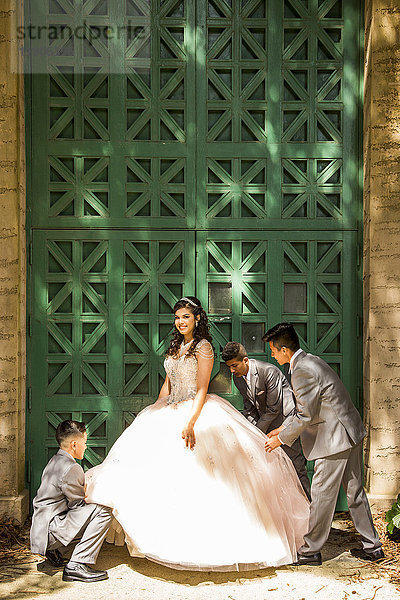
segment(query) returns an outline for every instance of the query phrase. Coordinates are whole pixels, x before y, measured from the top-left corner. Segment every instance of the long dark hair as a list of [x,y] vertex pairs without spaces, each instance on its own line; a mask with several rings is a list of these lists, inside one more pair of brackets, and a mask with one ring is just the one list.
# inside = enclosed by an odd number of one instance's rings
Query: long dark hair
[[[173,308],[174,315],[179,308],[186,308],[193,314],[195,318],[199,316],[199,320],[197,321],[197,325],[193,331],[193,341],[188,350],[186,357],[195,355],[195,348],[201,339],[205,339],[212,344],[212,338],[209,332],[210,328],[207,315],[202,306],[200,301],[195,296],[186,296],[178,301]],[[174,325],[174,329],[171,341],[166,354],[172,356],[179,354],[180,346],[184,340],[184,336],[178,330]]]

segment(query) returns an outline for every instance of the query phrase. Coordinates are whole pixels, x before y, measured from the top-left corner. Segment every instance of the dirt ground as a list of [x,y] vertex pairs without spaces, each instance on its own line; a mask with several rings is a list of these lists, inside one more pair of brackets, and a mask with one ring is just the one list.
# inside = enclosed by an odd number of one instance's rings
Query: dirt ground
[[[339,514],[334,522],[329,539],[323,550],[323,566],[296,567],[288,566],[241,573],[220,573],[179,571],[167,568],[143,559],[132,559],[125,548],[104,544],[96,566],[108,570],[110,579],[97,583],[66,583],[62,581],[62,569],[53,569],[43,558],[29,553],[27,545],[29,529],[25,527],[16,543],[10,543],[10,548],[0,553],[0,597],[9,600],[70,600],[71,596],[86,600],[306,600],[389,600],[400,599],[400,578],[397,545],[384,542],[387,558],[380,564],[371,564],[352,557],[348,549],[359,545],[359,538],[345,514]],[[377,517],[376,526],[383,531],[383,521]]]

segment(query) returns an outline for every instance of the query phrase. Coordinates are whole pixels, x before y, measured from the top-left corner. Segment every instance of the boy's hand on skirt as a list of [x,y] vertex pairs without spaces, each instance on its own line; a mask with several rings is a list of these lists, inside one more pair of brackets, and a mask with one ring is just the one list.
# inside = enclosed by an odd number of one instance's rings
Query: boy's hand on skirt
[[269,439],[265,442],[265,448],[266,452],[270,452],[282,445],[281,444],[281,442],[278,437],[277,435],[273,436],[267,438]]

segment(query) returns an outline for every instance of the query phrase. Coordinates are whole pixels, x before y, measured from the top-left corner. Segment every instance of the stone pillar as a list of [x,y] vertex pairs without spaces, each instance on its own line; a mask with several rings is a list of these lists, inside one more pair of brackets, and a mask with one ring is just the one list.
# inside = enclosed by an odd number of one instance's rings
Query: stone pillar
[[366,487],[371,503],[375,510],[387,507],[400,491],[400,135],[400,6],[397,0],[365,0],[365,37],[364,176],[364,377],[365,415],[368,433],[365,458],[366,474]]
[[25,159],[24,100],[23,79],[17,35],[17,25],[22,19],[22,1],[2,0],[0,14],[0,241],[0,517],[6,515],[23,522],[28,514],[28,494],[24,487],[25,453],[25,377],[26,363],[25,340],[26,298],[25,230]]

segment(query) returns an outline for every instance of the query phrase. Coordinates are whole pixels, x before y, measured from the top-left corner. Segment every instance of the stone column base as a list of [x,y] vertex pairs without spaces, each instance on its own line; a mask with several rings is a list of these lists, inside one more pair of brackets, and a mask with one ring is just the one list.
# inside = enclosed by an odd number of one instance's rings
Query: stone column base
[[371,494],[367,492],[367,496],[370,504],[371,512],[376,514],[376,513],[389,510],[396,498],[391,495],[383,495]]
[[19,523],[22,524],[24,523],[28,515],[29,511],[29,494],[27,489],[25,489],[17,496],[0,496],[0,518],[4,517],[14,519]]

